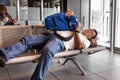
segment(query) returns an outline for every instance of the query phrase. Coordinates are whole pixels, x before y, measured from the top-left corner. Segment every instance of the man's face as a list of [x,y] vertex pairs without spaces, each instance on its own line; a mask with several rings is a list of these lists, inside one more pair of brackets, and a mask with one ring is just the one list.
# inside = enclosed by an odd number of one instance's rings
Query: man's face
[[3,19],[4,22],[8,22],[9,20],[10,19],[6,16],[4,16]]
[[89,39],[93,38],[96,34],[94,30],[92,29],[86,29],[81,33],[84,35]]

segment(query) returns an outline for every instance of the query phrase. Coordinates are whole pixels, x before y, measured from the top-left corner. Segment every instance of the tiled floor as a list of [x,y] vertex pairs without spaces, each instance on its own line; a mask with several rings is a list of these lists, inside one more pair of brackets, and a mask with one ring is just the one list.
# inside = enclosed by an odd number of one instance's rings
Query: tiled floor
[[[57,63],[55,59],[49,69],[49,70],[45,76],[44,80],[120,80],[120,54],[114,53],[112,53],[107,50],[103,50],[103,51],[98,52],[94,54],[89,55],[87,54],[82,54],[76,57],[77,58],[84,69],[88,74],[89,75],[85,76],[81,75],[81,73],[78,69],[71,61],[67,62],[67,64],[66,65],[62,65]],[[30,78],[34,70],[37,63],[26,63],[22,64],[9,65],[5,68],[0,68],[0,80],[30,80]]]

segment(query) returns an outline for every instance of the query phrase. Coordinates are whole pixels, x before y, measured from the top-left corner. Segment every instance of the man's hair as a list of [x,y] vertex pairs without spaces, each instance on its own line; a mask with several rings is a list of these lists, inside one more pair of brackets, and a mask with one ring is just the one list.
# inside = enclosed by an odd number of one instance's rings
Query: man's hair
[[6,9],[5,5],[0,4],[0,13],[5,14],[7,13],[7,7]]
[[96,35],[91,38],[94,39],[97,37],[98,33],[96,29],[93,29],[95,33],[95,34]]

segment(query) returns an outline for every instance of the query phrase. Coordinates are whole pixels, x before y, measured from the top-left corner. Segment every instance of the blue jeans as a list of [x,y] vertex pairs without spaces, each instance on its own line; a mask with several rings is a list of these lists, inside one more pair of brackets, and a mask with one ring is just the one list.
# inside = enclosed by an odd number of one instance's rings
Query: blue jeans
[[40,54],[41,52],[41,56],[38,62],[38,64],[31,78],[31,80],[42,80],[44,76],[47,71],[49,66],[50,66],[52,60],[55,54],[61,51],[65,50],[65,48],[63,42],[64,41],[62,41],[53,34],[49,35],[45,36],[47,35],[40,34],[38,35],[36,35],[22,38],[19,42],[14,45],[10,46],[9,47],[0,49],[6,56],[7,58],[7,60],[14,58],[18,56],[23,53],[27,52],[29,49],[38,48],[36,49],[41,49]]

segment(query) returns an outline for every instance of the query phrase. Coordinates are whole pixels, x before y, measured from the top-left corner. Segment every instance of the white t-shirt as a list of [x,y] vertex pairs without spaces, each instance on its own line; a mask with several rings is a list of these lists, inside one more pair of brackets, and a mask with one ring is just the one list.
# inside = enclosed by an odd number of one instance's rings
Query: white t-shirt
[[[66,50],[73,49],[75,48],[74,36],[71,40],[67,41],[63,41],[63,42],[65,46]],[[87,36],[82,35],[84,34],[79,33],[80,39],[85,45],[85,48],[88,48],[90,45],[90,41],[85,37]],[[66,35],[70,32],[66,31],[63,31],[65,32],[60,31],[59,33],[60,35],[64,35],[65,38],[65,34]]]

